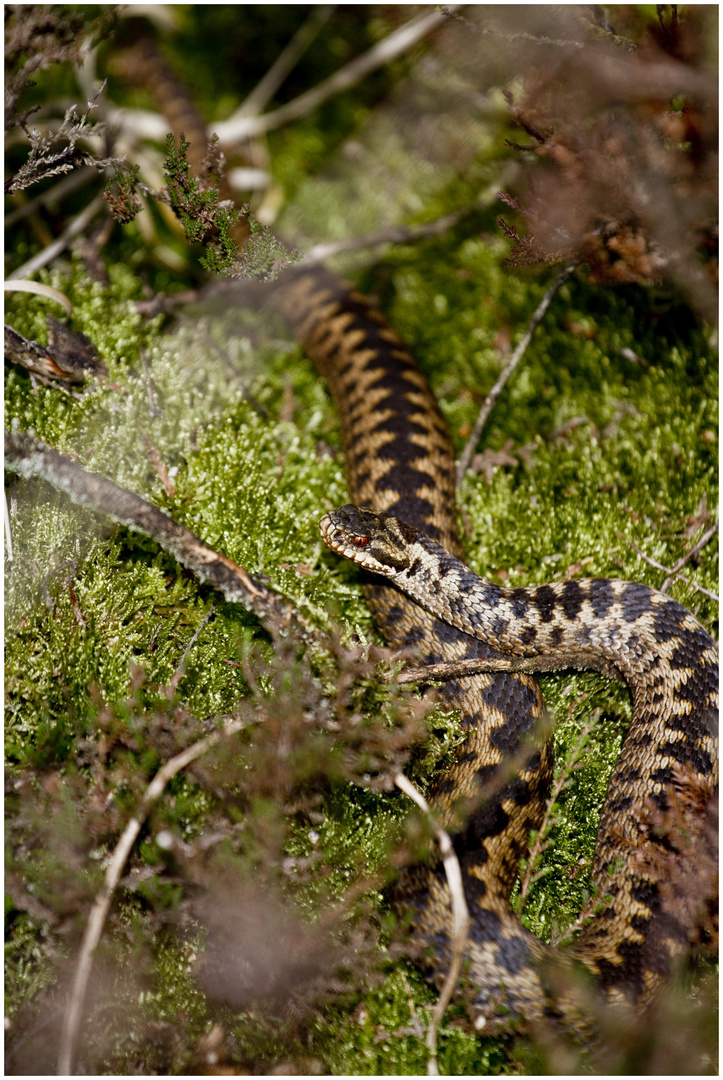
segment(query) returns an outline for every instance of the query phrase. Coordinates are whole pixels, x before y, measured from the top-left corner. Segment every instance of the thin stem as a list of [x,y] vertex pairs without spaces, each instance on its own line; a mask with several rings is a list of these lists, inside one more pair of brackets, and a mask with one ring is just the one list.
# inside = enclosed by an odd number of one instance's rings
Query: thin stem
[[386,243],[407,244],[442,235],[455,225],[463,215],[464,211],[455,211],[430,222],[406,227],[402,226],[394,226],[378,230],[374,232],[340,241],[318,244],[309,249],[300,265],[304,266],[316,264],[342,254]]
[[168,684],[168,689],[171,695],[175,693],[178,685],[185,672],[186,662],[190,653],[195,645],[203,629],[208,623],[216,610],[217,604],[213,603],[196,630],[185,649],[171,678]]
[[240,106],[228,119],[228,123],[233,123],[240,119],[258,115],[268,104],[335,10],[335,5],[319,5],[313,9],[310,15],[300,27],[256,86]]
[[63,177],[52,187],[18,206],[6,215],[4,223],[6,230],[28,216],[44,205],[59,202],[66,196],[85,184],[92,176],[97,175],[96,171],[89,166],[83,166]]
[[8,562],[12,562],[14,557],[9,512],[7,500],[7,492],[4,490],[4,518],[7,554]]
[[679,570],[698,554],[718,530],[719,523],[717,519],[714,524],[710,527],[690,550],[674,566],[670,571],[670,575],[663,584],[660,589],[661,592],[666,592],[672,581],[672,576],[678,574]]
[[51,449],[38,440],[24,433],[5,434],[5,467],[26,477],[38,474],[78,504],[104,513],[114,520],[152,538],[198,578],[213,585],[232,603],[239,603],[259,617],[269,630],[282,636],[292,633],[307,644],[322,644],[322,638],[291,605],[226,556],[207,546],[188,529],[172,520],[157,507],[110,480],[86,471],[71,459]]
[[542,320],[552,300],[563,284],[572,274],[577,264],[573,262],[563,270],[548,289],[531,318],[523,335],[486,399],[478,416],[469,439],[462,452],[457,467],[457,481],[458,487],[468,469],[483,429],[499,395],[521,360],[531,340],[535,330]]
[[[689,578],[679,573],[677,569],[665,566],[644,553],[638,546],[631,542],[630,546],[647,564],[669,575],[666,579],[659,591],[666,592],[672,581],[672,575],[676,576],[680,581],[701,592],[716,602],[720,601],[720,597]],[[703,542],[707,542],[718,528],[718,522],[714,525],[696,546],[698,551],[702,548]],[[693,549],[678,565],[683,566],[697,550]]]

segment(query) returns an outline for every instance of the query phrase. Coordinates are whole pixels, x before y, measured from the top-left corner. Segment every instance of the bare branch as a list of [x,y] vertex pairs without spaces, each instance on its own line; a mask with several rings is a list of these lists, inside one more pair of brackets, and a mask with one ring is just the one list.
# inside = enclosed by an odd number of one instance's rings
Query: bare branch
[[700,552],[718,530],[719,523],[718,520],[708,529],[694,546],[689,550],[687,554],[680,559],[670,571],[670,575],[660,587],[660,592],[666,592],[672,581],[673,576],[678,574],[679,570]]
[[258,616],[271,632],[285,636],[291,631],[307,644],[322,644],[322,638],[292,606],[230,559],[206,545],[189,530],[170,519],[159,508],[110,480],[88,472],[70,459],[24,433],[5,434],[5,466],[25,477],[38,475],[69,496],[73,502],[108,515],[112,519],[152,538],[202,581],[208,582],[220,591],[230,603],[239,603]]
[[338,255],[387,243],[407,244],[442,235],[459,222],[464,215],[465,210],[458,210],[443,216],[431,222],[408,226],[394,226],[378,230],[374,232],[340,241],[314,245],[303,258],[303,266],[316,264]]
[[[667,591],[671,583],[673,574],[680,579],[679,580],[701,592],[714,601],[719,602],[719,596],[679,573],[677,569],[664,566],[643,552],[638,546],[631,542],[630,545],[635,552],[649,565],[670,575],[666,579],[659,591]],[[679,565],[684,565],[692,555],[689,553]],[[718,527],[717,521],[715,525],[709,532],[711,536]],[[710,537],[707,533],[704,538],[706,542]],[[703,546],[700,540],[698,550]]]
[[[503,672],[520,673],[539,673],[543,671],[559,670],[557,657],[547,656],[519,657],[510,656],[495,658],[471,658],[433,664],[415,668],[408,668],[389,678],[401,685],[412,683],[426,684],[460,676]],[[615,677],[615,673],[611,671],[606,673],[611,677]]]
[[460,456],[457,467],[457,482],[459,486],[468,469],[483,429],[499,395],[521,360],[531,340],[535,330],[542,320],[552,300],[561,287],[574,271],[576,263],[570,263],[559,275],[548,289],[531,318],[523,335],[486,399],[479,414],[467,443]]
[[258,115],[266,107],[304,53],[334,12],[335,5],[317,5],[312,12],[242,104],[228,119],[228,123],[232,123],[242,118]]

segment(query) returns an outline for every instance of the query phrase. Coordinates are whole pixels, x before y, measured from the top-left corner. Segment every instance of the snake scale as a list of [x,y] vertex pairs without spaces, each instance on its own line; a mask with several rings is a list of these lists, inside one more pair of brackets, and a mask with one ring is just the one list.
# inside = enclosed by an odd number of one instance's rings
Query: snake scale
[[[528,645],[532,638],[558,647],[558,654],[534,665],[535,671],[573,663],[559,652],[565,630],[592,642],[599,629],[613,635],[622,627],[628,645],[643,628],[654,636],[663,665],[643,702],[633,685],[635,717],[602,809],[592,877],[607,901],[568,952],[592,972],[608,997],[645,1005],[669,967],[671,957],[684,949],[689,929],[666,911],[656,882],[637,873],[625,859],[611,878],[608,869],[625,845],[632,848],[639,828],[635,813],[651,793],[662,803],[674,761],[688,766],[707,783],[715,782],[717,761],[712,729],[718,667],[713,643],[685,610],[641,585],[575,582],[513,592],[494,609],[493,627]],[[501,670],[448,679],[437,692],[446,707],[457,709],[468,734],[454,764],[437,778],[430,795],[453,835],[472,921],[466,947],[466,977],[473,990],[470,1010],[478,1029],[489,1033],[515,1019],[561,1016],[579,1027],[578,1007],[548,979],[549,950],[518,922],[508,900],[532,830],[542,824],[552,771],[552,744],[534,745],[545,707],[530,671]],[[341,416],[349,493],[353,501],[400,520],[429,538],[413,542],[437,554],[460,592],[483,588],[464,565],[456,527],[454,453],[447,428],[427,382],[406,347],[373,304],[326,269],[290,270],[264,292],[267,304],[281,313],[328,383]],[[378,627],[390,645],[404,648],[422,664],[463,660],[507,664],[491,644],[477,636],[476,606],[467,616],[454,600],[443,618],[411,599],[394,581],[364,571],[364,591]],[[432,862],[405,869],[391,893],[396,910],[411,917],[413,944],[419,957],[440,984],[449,966],[450,897],[442,864]],[[128,76],[152,91],[177,137],[184,132],[190,143],[189,158],[194,173],[202,170],[206,146],[206,128],[188,91],[152,45],[146,42],[125,59]],[[602,650],[583,665],[625,675],[623,659],[604,660]],[[466,799],[474,809],[462,821],[457,809]],[[512,758],[519,765],[511,779],[506,765]]]

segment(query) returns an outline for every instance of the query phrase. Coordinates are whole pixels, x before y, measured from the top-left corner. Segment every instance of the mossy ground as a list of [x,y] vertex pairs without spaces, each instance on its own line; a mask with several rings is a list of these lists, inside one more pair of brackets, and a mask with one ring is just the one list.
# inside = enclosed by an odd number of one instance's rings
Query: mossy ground
[[[139,248],[133,260],[108,263],[109,284],[91,283],[81,259],[64,259],[38,276],[66,292],[74,304],[72,327],[89,335],[109,369],[109,382],[76,396],[36,384],[18,370],[6,371],[6,421],[145,496],[252,572],[261,572],[324,630],[333,617],[368,641],[375,636],[354,569],[322,548],[316,522],[326,510],[346,500],[337,418],[323,383],[299,350],[253,322],[247,336],[228,341],[211,319],[203,325],[230,351],[232,367],[201,335],[183,327],[168,338],[159,322],[144,323],[132,306],[143,294]],[[516,586],[559,579],[576,566],[580,575],[627,577],[659,587],[664,577],[633,549],[671,567],[701,534],[717,504],[717,370],[710,336],[675,299],[633,286],[614,291],[589,285],[582,271],[563,287],[489,421],[478,451],[497,452],[461,486],[459,505],[468,559],[476,571]],[[130,729],[167,704],[166,688],[195,633],[178,690],[187,713],[202,718],[230,711],[249,691],[240,663],[253,643],[266,650],[269,641],[254,618],[203,589],[151,543],[75,509],[41,482],[26,484],[10,478],[9,501],[15,559],[6,569],[6,734],[11,783],[20,783],[26,768],[65,773],[84,739],[95,739],[103,707],[127,714]],[[500,344],[517,338],[550,281],[550,273],[507,271],[492,214],[437,241],[394,250],[360,275],[433,383],[458,449],[500,368]],[[573,784],[563,792],[537,878],[524,905],[523,919],[541,938],[562,932],[584,906],[599,806],[630,715],[627,691],[596,676],[559,674],[541,680],[555,723],[556,754],[562,770],[587,719],[598,717]],[[384,980],[343,1007],[326,1008],[307,1029],[302,1044],[310,1065],[340,1073],[423,1073],[427,1055],[414,1018],[426,1022],[434,995],[418,973],[403,961],[387,962]],[[106,1068],[131,1072],[153,1066],[153,1050],[134,1041],[133,1024],[171,1025],[193,1044],[219,1016],[194,981],[188,954],[204,943],[200,929],[158,937],[146,989],[132,1001],[107,1053]],[[289,857],[324,844],[338,871],[330,892],[341,895],[347,879],[382,867],[403,813],[394,797],[348,789],[309,838],[309,827],[289,835]],[[9,1022],[54,979],[42,917],[9,904]],[[440,1035],[440,1071],[474,1075],[524,1070],[511,1043],[479,1039],[463,1026],[454,1006]],[[223,1018],[239,1061],[269,1061],[269,1023],[262,1013],[225,1011]],[[188,841],[204,832],[203,791],[180,778],[159,818]],[[45,340],[42,302],[18,294],[8,300],[8,321],[28,337]],[[717,635],[717,606],[704,594],[676,579],[669,590]],[[318,154],[305,127],[295,148],[287,140],[279,151],[289,177]],[[684,574],[713,591],[718,579],[716,547],[711,542]],[[302,1060],[298,1033],[276,1026],[275,1062]],[[89,899],[98,888],[100,848],[78,867]],[[425,205],[424,216],[434,217],[460,196],[458,179]],[[107,955],[131,964],[135,938],[117,933]],[[120,902],[128,926],[144,920],[135,896]],[[455,737],[440,724],[437,758]],[[36,866],[27,879],[41,889],[44,867]],[[149,778],[160,762],[152,755],[141,763]],[[189,1067],[182,1048],[164,1059]],[[471,183],[490,166],[487,150]],[[374,893],[380,919],[386,918],[382,894]],[[264,416],[246,399],[246,389],[264,408]],[[178,901],[171,889],[161,902],[171,908]],[[148,862],[159,856],[146,835]],[[213,603],[214,619],[201,626]]]

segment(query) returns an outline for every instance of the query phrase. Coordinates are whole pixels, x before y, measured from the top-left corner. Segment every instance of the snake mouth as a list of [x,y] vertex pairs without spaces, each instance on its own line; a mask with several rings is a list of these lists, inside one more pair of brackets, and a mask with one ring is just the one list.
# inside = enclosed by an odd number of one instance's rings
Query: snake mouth
[[358,565],[372,572],[380,573],[380,567],[378,561],[370,554],[352,545],[347,536],[340,527],[335,524],[331,515],[327,514],[319,521],[320,532],[324,541],[331,550],[354,562]]

